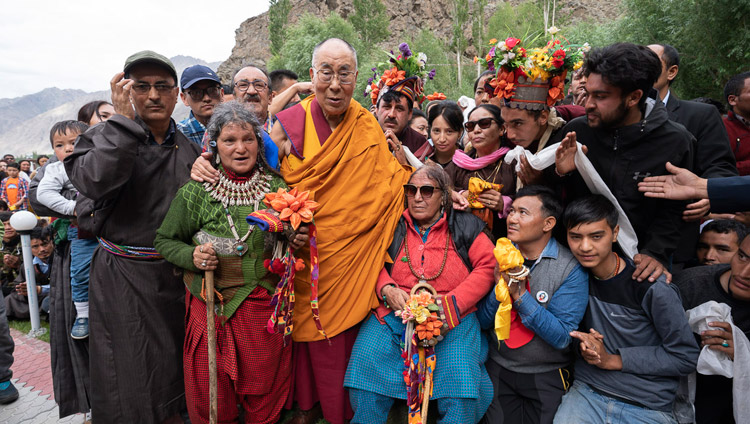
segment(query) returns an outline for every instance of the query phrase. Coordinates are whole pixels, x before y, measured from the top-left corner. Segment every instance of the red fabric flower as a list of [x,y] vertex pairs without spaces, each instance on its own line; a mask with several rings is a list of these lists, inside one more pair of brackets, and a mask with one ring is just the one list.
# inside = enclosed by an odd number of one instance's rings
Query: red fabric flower
[[510,50],[518,44],[521,40],[517,38],[509,37],[505,40],[506,47]]

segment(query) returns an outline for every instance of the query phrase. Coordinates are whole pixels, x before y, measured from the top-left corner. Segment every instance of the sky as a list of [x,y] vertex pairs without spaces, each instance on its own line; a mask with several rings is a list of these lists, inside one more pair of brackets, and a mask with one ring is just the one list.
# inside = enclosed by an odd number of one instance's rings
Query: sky
[[88,92],[108,89],[113,76],[122,69],[126,58],[137,51],[150,49],[169,57],[180,55],[192,56],[209,62],[222,61],[228,58],[235,43],[235,31],[243,21],[268,9],[266,0],[211,0],[207,1],[187,0],[131,0],[120,3],[106,0],[12,0],[2,2],[0,9],[0,98],[11,98],[38,92],[51,86],[66,89],[81,89]]

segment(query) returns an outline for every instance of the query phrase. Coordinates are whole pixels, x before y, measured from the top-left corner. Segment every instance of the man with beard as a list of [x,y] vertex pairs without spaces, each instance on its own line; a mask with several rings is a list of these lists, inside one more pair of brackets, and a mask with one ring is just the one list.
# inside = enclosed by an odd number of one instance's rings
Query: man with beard
[[94,204],[92,213],[86,214],[100,243],[92,257],[90,272],[89,302],[90,306],[90,390],[93,421],[107,423],[146,423],[181,422],[179,414],[185,410],[182,355],[184,339],[185,293],[181,274],[152,248],[156,230],[162,221],[177,190],[188,180],[191,165],[199,154],[199,148],[180,132],[171,118],[178,97],[177,76],[172,61],[152,51],[141,51],[126,59],[124,69],[111,80],[112,102],[117,114],[78,137],[73,153],[64,160],[66,171],[73,185]]
[[670,121],[664,104],[646,98],[661,72],[661,64],[657,55],[646,47],[627,43],[618,43],[602,48],[592,50],[585,59],[584,74],[587,78],[586,116],[574,119],[563,128],[558,137],[562,142],[556,154],[556,173],[566,180],[566,191],[571,199],[585,195],[588,191],[579,175],[563,177],[575,170],[576,140],[580,140],[583,150],[624,211],[632,225],[638,238],[638,252],[633,259],[636,267],[632,278],[642,281],[647,278],[652,282],[665,272],[680,239],[681,215],[686,203],[662,199],[646,198],[638,192],[638,182],[648,176],[668,174],[665,165],[667,161],[692,170],[694,137],[682,126]]

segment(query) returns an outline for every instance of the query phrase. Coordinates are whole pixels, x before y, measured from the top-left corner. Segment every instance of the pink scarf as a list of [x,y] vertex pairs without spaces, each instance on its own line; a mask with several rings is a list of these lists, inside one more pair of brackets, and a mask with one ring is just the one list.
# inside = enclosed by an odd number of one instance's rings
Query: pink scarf
[[507,147],[502,147],[489,155],[474,159],[469,156],[460,150],[456,150],[452,159],[455,164],[461,168],[472,171],[482,169],[502,158],[506,153],[511,150]]

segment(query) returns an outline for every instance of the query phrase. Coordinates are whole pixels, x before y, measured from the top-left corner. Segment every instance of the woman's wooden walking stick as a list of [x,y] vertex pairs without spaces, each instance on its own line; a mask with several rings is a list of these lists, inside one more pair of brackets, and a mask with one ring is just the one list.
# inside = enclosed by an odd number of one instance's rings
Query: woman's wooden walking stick
[[208,337],[208,354],[209,376],[209,397],[210,403],[209,414],[210,424],[217,424],[218,420],[218,391],[217,376],[216,343],[215,312],[214,289],[214,271],[205,271],[206,293],[207,327]]

